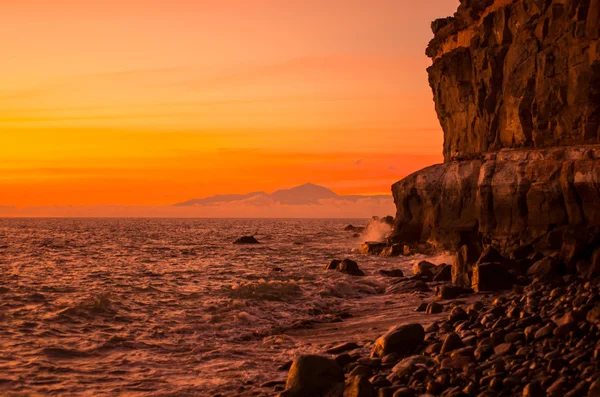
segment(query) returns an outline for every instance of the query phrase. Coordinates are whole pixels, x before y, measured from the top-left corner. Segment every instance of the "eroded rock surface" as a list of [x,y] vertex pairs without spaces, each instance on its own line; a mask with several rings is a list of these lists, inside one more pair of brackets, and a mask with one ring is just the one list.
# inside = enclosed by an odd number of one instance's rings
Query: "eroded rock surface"
[[474,158],[485,152],[508,148],[544,148],[557,146],[600,143],[600,4],[597,0],[461,0],[461,5],[453,17],[436,20],[431,26],[435,35],[426,52],[435,61],[428,70],[430,83],[433,90],[438,116],[444,131],[444,155],[447,162],[453,158]]
[[[406,243],[429,241],[442,247],[455,249],[474,240],[489,242],[505,251],[542,238],[561,226],[584,227],[600,225],[600,146],[592,145],[577,147],[565,147],[537,150],[504,150],[497,153],[490,153],[480,160],[448,162],[426,168],[411,175],[393,185],[392,190],[397,207],[396,224],[394,239]],[[560,245],[562,241],[562,234],[556,237]]]

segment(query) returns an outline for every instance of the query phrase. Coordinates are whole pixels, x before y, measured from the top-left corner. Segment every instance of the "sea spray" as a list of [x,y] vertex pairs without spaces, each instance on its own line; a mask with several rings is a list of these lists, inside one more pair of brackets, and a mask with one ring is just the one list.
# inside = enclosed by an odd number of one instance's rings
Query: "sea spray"
[[366,227],[362,235],[362,240],[365,242],[383,242],[388,238],[392,231],[392,227],[390,224],[382,222],[378,220],[371,220]]

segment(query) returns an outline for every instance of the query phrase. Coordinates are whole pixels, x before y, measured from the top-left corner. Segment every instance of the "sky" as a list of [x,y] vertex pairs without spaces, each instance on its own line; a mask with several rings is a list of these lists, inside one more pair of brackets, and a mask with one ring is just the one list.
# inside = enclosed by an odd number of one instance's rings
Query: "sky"
[[0,206],[30,207],[115,205],[122,206],[160,206],[216,194],[270,191],[310,182],[326,186],[340,194],[389,194],[391,184],[422,167],[442,161],[442,133],[436,116],[425,69],[431,62],[423,53],[431,36],[430,21],[453,14],[459,2],[451,0],[427,0],[416,2],[401,0],[97,0],[21,0],[0,2],[0,36],[11,39],[0,40],[0,191]]

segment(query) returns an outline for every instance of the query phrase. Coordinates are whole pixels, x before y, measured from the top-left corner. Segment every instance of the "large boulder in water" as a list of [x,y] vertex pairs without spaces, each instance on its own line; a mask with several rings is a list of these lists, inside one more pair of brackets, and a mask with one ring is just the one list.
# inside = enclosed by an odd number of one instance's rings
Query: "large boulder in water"
[[279,395],[281,397],[342,397],[344,390],[344,385],[345,379],[343,371],[334,360],[322,356],[314,355],[305,355],[297,358],[293,363],[289,371],[286,386],[286,390]]
[[239,238],[233,243],[236,244],[259,244],[259,243],[254,236],[244,236]]
[[365,242],[359,247],[359,251],[361,254],[370,255],[380,255],[387,248],[387,244],[386,243],[376,242]]
[[365,275],[363,271],[359,268],[357,263],[354,261],[346,258],[338,265],[337,270],[341,272],[342,273],[354,276],[363,276]]
[[411,351],[423,343],[425,335],[424,327],[417,323],[407,324],[395,327],[376,340],[373,351],[373,356],[382,357],[391,353],[405,354]]

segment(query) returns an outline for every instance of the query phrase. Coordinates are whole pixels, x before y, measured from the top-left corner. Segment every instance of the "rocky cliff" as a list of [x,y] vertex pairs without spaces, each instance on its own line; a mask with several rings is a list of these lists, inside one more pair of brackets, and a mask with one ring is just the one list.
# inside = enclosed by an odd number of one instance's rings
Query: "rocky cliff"
[[477,157],[480,153],[507,148],[544,148],[556,146],[600,143],[600,0],[461,0],[461,4],[455,16],[434,21],[431,27],[435,35],[426,52],[433,60],[433,64],[428,70],[438,116],[444,131],[444,159]]
[[444,163],[424,169],[395,184],[392,189],[397,208],[394,241],[411,244],[426,241],[440,247],[453,248],[475,241],[509,251],[521,245],[556,239],[560,232],[594,228],[600,225],[600,87],[600,0],[463,0],[454,16],[433,21],[434,37],[426,51],[434,63],[428,70],[437,113],[444,132]]
[[582,146],[534,150],[504,150],[497,153],[489,153],[479,160],[449,162],[424,169],[396,183],[392,188],[397,208],[395,237],[404,242],[429,241],[444,248],[456,248],[463,244],[476,240],[491,244],[505,251],[510,251],[524,244],[532,243],[544,238],[554,230],[564,230],[564,226],[585,228],[600,224],[600,146]]

